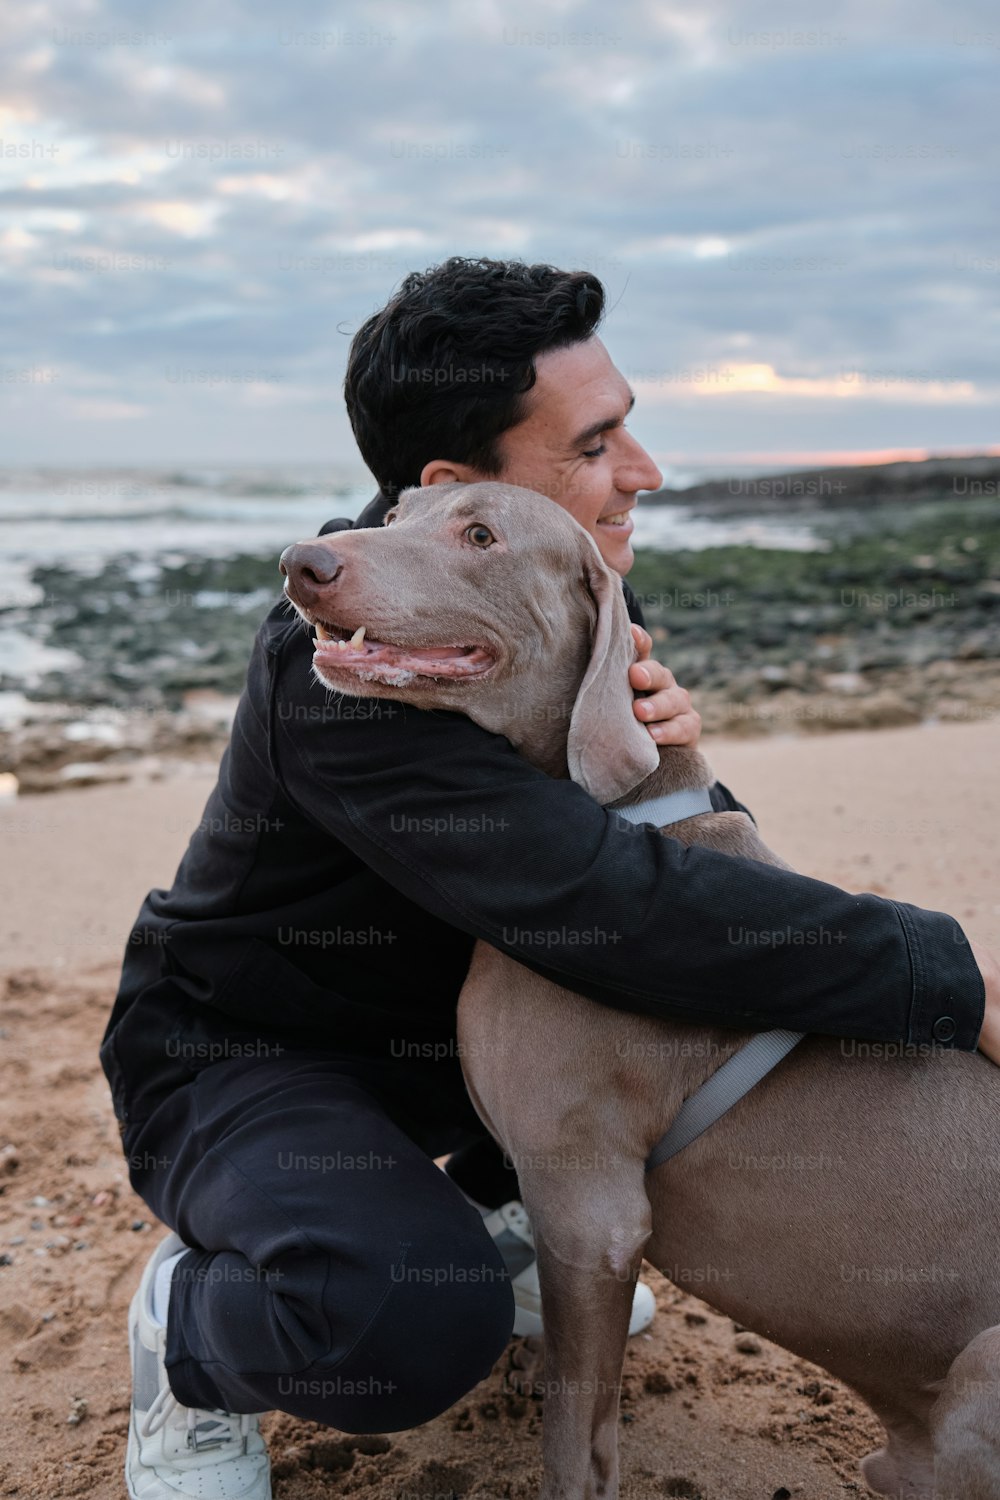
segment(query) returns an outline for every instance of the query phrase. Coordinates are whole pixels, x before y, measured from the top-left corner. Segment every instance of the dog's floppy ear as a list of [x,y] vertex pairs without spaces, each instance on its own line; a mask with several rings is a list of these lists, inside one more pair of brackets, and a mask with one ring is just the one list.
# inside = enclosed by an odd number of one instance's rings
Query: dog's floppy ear
[[585,532],[587,545],[582,548],[585,583],[596,606],[596,623],[592,638],[590,659],[572,711],[567,742],[567,759],[570,776],[604,806],[619,799],[658,768],[660,751],[644,726],[634,717],[633,692],[628,680],[628,669],[637,655],[619,575],[606,566],[594,540]]

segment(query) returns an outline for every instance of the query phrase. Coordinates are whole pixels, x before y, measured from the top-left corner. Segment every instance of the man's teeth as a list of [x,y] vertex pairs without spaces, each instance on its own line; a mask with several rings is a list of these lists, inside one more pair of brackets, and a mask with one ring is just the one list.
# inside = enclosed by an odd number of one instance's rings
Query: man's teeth
[[601,522],[606,524],[619,525],[624,524],[628,514],[627,509],[617,514],[606,516],[600,518]]
[[338,648],[343,650],[360,648],[364,640],[366,632],[366,627],[360,626],[351,637],[349,642],[342,639],[335,640],[331,633],[325,628],[321,622],[317,621],[315,625],[317,640],[321,642],[334,641]]

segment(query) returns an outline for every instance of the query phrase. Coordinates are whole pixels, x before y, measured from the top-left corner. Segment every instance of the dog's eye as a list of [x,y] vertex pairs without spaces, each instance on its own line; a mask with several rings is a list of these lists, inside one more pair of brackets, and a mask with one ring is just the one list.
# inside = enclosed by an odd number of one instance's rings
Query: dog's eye
[[476,546],[486,548],[495,542],[494,536],[486,526],[476,523],[466,529],[465,536]]
[[388,526],[397,518],[397,510],[390,510],[385,516],[383,520],[383,525]]

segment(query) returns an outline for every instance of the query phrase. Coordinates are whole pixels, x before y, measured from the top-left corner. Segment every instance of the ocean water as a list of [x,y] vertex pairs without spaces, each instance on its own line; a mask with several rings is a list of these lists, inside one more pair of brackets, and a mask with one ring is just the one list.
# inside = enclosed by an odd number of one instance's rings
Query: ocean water
[[370,482],[332,475],[329,470],[274,470],[78,471],[0,470],[0,520],[8,569],[0,589],[0,606],[6,604],[34,567],[62,564],[83,575],[92,574],[114,558],[128,556],[155,568],[168,560],[196,556],[277,555],[289,542],[312,535],[332,516],[356,517],[375,491]]
[[[289,542],[315,534],[325,521],[337,515],[354,519],[376,492],[371,480],[321,469],[284,468],[271,470],[81,471],[0,470],[0,514],[6,562],[21,576],[34,565],[62,563],[85,575],[119,556],[146,557],[152,566],[166,557],[279,553]],[[808,526],[778,522],[774,518],[706,520],[679,506],[638,507],[634,545],[693,550],[730,543],[808,550],[816,544]],[[0,587],[0,606],[8,603],[15,580],[8,572]]]
[[[0,675],[6,687],[36,686],[49,674],[72,669],[76,657],[45,621],[46,599],[36,576],[38,569],[58,569],[63,576],[95,577],[116,564],[135,586],[154,585],[161,572],[196,558],[274,557],[275,567],[281,550],[291,542],[316,535],[325,521],[340,515],[354,520],[376,491],[371,479],[355,470],[287,465],[269,468],[83,469],[0,469],[0,524],[4,565],[0,581]],[[809,550],[822,545],[806,523],[752,517],[712,520],[696,516],[680,505],[637,508],[633,545],[671,550],[698,549],[728,544]],[[267,599],[247,594],[246,607],[253,611]],[[233,609],[233,597],[221,594],[218,607]],[[213,600],[207,592],[199,604],[211,610]]]

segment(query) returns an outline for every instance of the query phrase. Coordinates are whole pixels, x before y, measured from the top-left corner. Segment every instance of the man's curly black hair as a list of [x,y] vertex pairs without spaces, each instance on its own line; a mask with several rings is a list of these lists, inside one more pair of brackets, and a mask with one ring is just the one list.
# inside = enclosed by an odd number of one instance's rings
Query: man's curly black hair
[[596,276],[584,271],[567,272],[545,264],[451,257],[440,265],[408,274],[385,307],[366,321],[352,339],[344,387],[350,421],[363,458],[387,498],[419,482],[424,464],[436,457],[467,464],[487,475],[497,475],[502,467],[498,438],[526,416],[524,397],[536,381],[535,357],[584,340],[593,334],[604,314],[605,290]]

